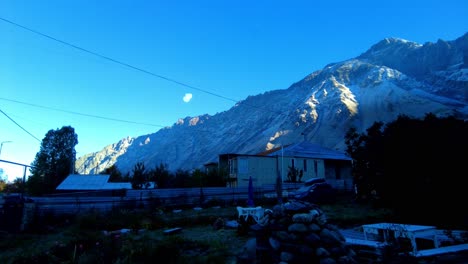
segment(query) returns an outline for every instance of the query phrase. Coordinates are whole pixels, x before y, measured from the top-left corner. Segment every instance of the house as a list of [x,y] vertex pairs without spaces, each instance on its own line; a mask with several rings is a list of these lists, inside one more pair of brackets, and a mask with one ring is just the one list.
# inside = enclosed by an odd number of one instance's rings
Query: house
[[218,168],[218,163],[216,162],[209,162],[204,164],[205,172],[208,173],[212,171],[216,171]]
[[248,186],[249,175],[253,177],[256,186],[275,184],[277,177],[280,176],[283,182],[291,182],[291,177],[288,177],[288,171],[297,170],[297,175],[296,182],[303,182],[312,178],[325,178],[334,188],[345,190],[352,190],[353,186],[353,181],[351,172],[352,164],[352,159],[344,153],[323,147],[319,145],[304,141],[299,143],[288,145],[282,148],[274,149],[254,155],[242,154],[223,154],[219,155],[219,167],[228,169],[230,181],[227,186],[236,187]]
[[66,178],[57,186],[56,190],[60,192],[75,191],[98,191],[113,190],[132,189],[131,183],[127,182],[109,182],[110,175],[93,174],[93,175],[71,174]]

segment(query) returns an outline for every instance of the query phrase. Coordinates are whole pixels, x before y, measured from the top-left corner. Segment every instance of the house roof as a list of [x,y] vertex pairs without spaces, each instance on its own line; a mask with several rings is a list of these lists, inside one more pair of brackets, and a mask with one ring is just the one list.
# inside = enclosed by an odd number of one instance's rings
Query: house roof
[[280,155],[293,157],[316,158],[326,159],[343,160],[353,160],[349,156],[342,152],[320,146],[321,145],[305,142],[302,142],[286,146],[281,151],[281,148],[267,154],[267,156],[273,156]]
[[90,175],[70,174],[55,190],[101,190],[124,189],[131,189],[131,183],[110,183],[108,182],[110,175]]
[[[256,155],[264,156],[268,156],[268,155],[277,151],[281,150],[282,147],[275,147],[277,148],[272,148],[272,149],[261,152]],[[292,144],[287,145],[283,146],[284,148],[289,146]]]
[[214,162],[209,162],[204,164],[205,168],[207,166],[213,166],[218,165],[218,162],[212,161]]

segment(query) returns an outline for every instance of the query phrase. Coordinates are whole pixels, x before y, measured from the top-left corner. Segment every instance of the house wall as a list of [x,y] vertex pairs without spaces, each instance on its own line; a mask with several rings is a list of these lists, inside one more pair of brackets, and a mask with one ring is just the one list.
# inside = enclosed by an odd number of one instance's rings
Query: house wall
[[294,163],[294,167],[303,172],[302,182],[312,178],[324,178],[334,187],[340,189],[352,189],[351,161],[314,159],[288,156],[262,156],[238,155],[229,159],[229,162],[225,162],[230,168],[230,177],[234,180],[227,187],[244,187],[248,186],[249,175],[253,177],[254,185],[258,186],[275,184],[278,172],[284,183],[288,180],[287,176],[289,169]]
[[325,165],[323,160],[319,159],[314,159],[295,157],[286,156],[282,157],[279,157],[280,163],[280,169],[282,173],[283,177],[283,182],[288,180],[287,176],[289,171],[289,167],[293,167],[294,162],[294,167],[298,169],[303,171],[303,176],[301,179],[302,182],[311,178],[317,178],[315,177],[324,178],[325,176]]
[[294,157],[248,156],[238,156],[231,159],[231,168],[230,173],[231,177],[237,178],[237,182],[230,187],[240,187],[247,186],[249,177],[252,176],[255,184],[260,185],[272,184],[276,182],[276,178],[279,173],[282,178],[283,182],[288,180],[287,174],[294,161],[295,168],[303,171],[303,176],[301,179],[302,182],[311,178],[318,177],[325,178],[325,164],[323,160],[319,159],[307,159]]
[[325,160],[326,173],[325,177],[330,184],[335,188],[343,190],[352,190],[353,186],[352,170],[352,166],[351,161],[341,160]]
[[323,163],[325,163],[326,172],[325,177],[332,180],[335,179],[345,179],[350,177],[351,175],[347,173],[347,168],[348,164],[351,165],[350,162],[343,161],[339,160],[327,160]]
[[275,180],[277,176],[276,163],[276,158],[271,157],[251,156],[240,156],[235,158],[235,160],[233,164],[237,165],[237,186],[239,187],[248,186],[249,178],[251,176],[253,180],[254,185],[260,186],[264,184],[269,184],[276,181]]

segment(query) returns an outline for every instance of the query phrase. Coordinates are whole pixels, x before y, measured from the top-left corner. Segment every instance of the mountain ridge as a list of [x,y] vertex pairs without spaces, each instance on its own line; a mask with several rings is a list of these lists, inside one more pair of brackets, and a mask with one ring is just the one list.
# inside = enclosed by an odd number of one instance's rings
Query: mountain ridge
[[[78,158],[76,168],[79,173],[97,173],[115,164],[122,172],[129,172],[137,162],[143,162],[147,168],[153,168],[161,163],[167,164],[170,170],[200,168],[204,163],[216,161],[219,154],[226,153],[255,154],[279,146],[303,140],[311,141],[332,149],[344,150],[344,134],[352,126],[362,131],[376,121],[389,122],[401,114],[420,117],[429,112],[439,115],[452,115],[463,118],[468,117],[468,69],[466,61],[468,57],[468,33],[455,40],[421,44],[397,38],[387,38],[377,43],[356,58],[329,64],[320,70],[315,71],[294,83],[286,89],[267,91],[261,94],[249,96],[235,104],[232,108],[214,115],[203,115],[178,119],[172,126],[163,128],[154,133],[133,138],[128,137],[99,151]],[[444,54],[444,61],[438,61],[430,58],[437,58]]]

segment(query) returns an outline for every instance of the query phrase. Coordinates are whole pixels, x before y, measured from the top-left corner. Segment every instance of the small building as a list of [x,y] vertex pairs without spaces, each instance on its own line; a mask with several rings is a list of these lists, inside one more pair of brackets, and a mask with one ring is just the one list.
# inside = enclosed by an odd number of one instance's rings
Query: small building
[[205,172],[208,173],[214,171],[216,171],[218,168],[218,162],[209,162],[204,164]]
[[110,175],[98,174],[87,175],[75,174],[71,174],[66,178],[58,185],[56,189],[58,192],[81,191],[102,191],[113,190],[132,189],[131,183],[127,182],[109,182]]
[[239,187],[248,186],[248,180],[250,176],[254,179],[257,186],[275,184],[278,176],[285,182],[292,181],[288,176],[288,172],[294,169],[298,171],[296,181],[303,182],[312,178],[325,178],[333,187],[343,190],[352,190],[353,186],[352,171],[352,159],[344,153],[334,150],[322,147],[319,145],[308,142],[301,142],[283,147],[252,155],[244,154],[236,154],[232,153],[219,155],[219,167],[228,169],[230,182],[227,184],[231,187]]

